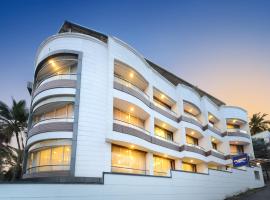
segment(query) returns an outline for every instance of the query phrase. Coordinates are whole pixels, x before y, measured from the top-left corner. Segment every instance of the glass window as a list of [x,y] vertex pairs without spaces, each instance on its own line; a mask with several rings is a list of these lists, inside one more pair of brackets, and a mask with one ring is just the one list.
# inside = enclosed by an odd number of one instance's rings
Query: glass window
[[63,106],[65,107],[57,108],[56,111],[56,118],[62,118],[67,116],[67,106]]
[[155,126],[155,130],[154,128],[155,135],[156,135],[167,140],[173,141],[173,133],[156,125]]
[[144,129],[144,121],[138,118],[133,116],[129,113],[124,112],[116,108],[114,108],[114,119],[128,123],[133,125]]
[[68,104],[68,109],[67,107],[68,111],[68,117],[71,118],[74,116],[74,108],[73,104]]
[[44,148],[36,149],[32,152],[29,152],[28,155],[27,168],[28,173],[38,172],[47,171],[64,170],[68,170],[69,168],[71,153],[71,146],[58,146],[54,147],[48,147]]
[[174,161],[169,159],[157,156],[154,156],[154,175],[161,176],[166,176],[170,175],[170,170],[173,169],[174,169]]
[[244,149],[243,145],[230,145],[230,148],[231,154],[235,155],[236,154],[244,153]]
[[140,151],[136,150],[132,150],[127,148],[113,145],[112,148],[112,171],[115,172],[125,173],[142,174],[146,174],[146,161],[145,152]]
[[170,106],[164,102],[163,102],[158,98],[154,96],[154,102],[155,102],[160,105],[170,110],[171,110],[171,106]]
[[216,150],[217,150],[217,144],[213,142],[212,143],[212,148]]
[[184,171],[197,172],[196,165],[194,164],[183,162],[182,164],[182,168]]
[[198,139],[190,136],[188,135],[186,135],[186,142],[187,144],[198,145]]
[[76,73],[77,69],[77,65],[78,61],[77,60],[77,56],[73,55],[63,55],[65,56],[60,56],[48,59],[45,61],[43,63],[41,68],[37,74],[36,78],[36,82],[37,84],[50,77],[60,75],[74,73],[72,74]]

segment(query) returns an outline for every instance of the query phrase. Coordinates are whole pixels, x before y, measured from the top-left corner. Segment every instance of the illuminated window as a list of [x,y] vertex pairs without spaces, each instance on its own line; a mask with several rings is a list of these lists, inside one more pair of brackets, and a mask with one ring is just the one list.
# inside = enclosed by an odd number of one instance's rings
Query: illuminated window
[[167,130],[156,125],[155,124],[155,128],[154,131],[156,136],[163,138],[170,141],[173,141],[173,133]]
[[146,153],[138,150],[134,150],[114,145],[112,147],[112,159],[111,164],[112,168],[112,172],[128,173],[137,174],[146,174]]
[[51,111],[49,111],[36,115],[34,115],[33,120],[34,123],[37,123],[43,120],[54,119],[69,118],[73,118],[74,114],[74,104],[71,103],[66,105],[55,109]]
[[227,124],[227,129],[240,129],[240,125],[234,124]]
[[195,164],[188,163],[184,162],[182,162],[182,169],[185,171],[193,172],[197,172],[197,169]]
[[170,174],[170,170],[173,169],[174,169],[174,161],[167,158],[160,157],[158,156],[154,156],[154,175],[161,176],[169,176]]
[[244,149],[243,145],[230,145],[230,150],[232,155],[234,155],[244,153]]
[[171,106],[162,101],[158,98],[155,96],[153,97],[155,102],[164,107],[170,110],[171,110]]
[[188,135],[186,135],[186,142],[187,144],[198,145],[198,139],[190,136]]
[[27,169],[28,173],[30,173],[48,171],[68,170],[69,169],[71,153],[71,147],[69,146],[57,146],[55,147],[45,147],[37,149],[34,150],[28,153],[28,164]]
[[144,121],[138,118],[133,116],[129,113],[124,112],[116,108],[114,108],[114,119],[117,120],[125,122],[133,125],[144,129]]
[[78,60],[76,55],[65,55],[63,56],[59,56],[45,60],[46,61],[43,61],[39,71],[38,72],[36,78],[36,85],[39,85],[39,83],[48,78],[55,77],[54,80],[61,78],[59,76],[74,74],[76,74],[77,68]]
[[216,150],[217,150],[217,144],[213,142],[212,143],[212,148]]

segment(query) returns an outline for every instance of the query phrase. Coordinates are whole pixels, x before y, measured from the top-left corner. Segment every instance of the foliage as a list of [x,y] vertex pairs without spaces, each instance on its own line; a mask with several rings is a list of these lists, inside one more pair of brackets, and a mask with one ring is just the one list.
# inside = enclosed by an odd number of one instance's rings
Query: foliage
[[259,111],[259,113],[253,114],[253,115],[250,120],[249,124],[251,135],[265,131],[270,130],[269,124],[270,126],[270,120],[266,120],[265,118],[268,114],[263,113],[262,115]]
[[[25,144],[24,140],[27,128],[28,112],[26,108],[26,103],[24,100],[16,101],[13,98],[11,107],[4,103],[5,102],[0,101],[0,180],[9,180],[9,181],[13,180],[20,179],[22,175],[22,169],[23,153]],[[16,147],[10,145],[13,137],[16,141]]]

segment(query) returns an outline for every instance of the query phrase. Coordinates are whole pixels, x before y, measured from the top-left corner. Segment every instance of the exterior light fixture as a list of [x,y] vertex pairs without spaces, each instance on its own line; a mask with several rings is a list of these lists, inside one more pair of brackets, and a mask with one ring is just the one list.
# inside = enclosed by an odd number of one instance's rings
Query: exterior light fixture
[[131,106],[130,111],[133,112],[134,110],[133,106],[132,108]]
[[191,160],[189,161],[192,163],[195,161]]
[[194,135],[194,131],[193,132],[192,130],[191,135]]
[[215,141],[215,138],[212,138],[212,141]]
[[134,74],[132,72],[129,74],[130,78],[133,78],[134,76]]
[[134,148],[136,146],[132,145],[131,144],[130,148]]
[[162,125],[163,128],[167,126],[166,125],[164,122]]
[[161,94],[161,99],[164,99],[165,95],[163,94]]

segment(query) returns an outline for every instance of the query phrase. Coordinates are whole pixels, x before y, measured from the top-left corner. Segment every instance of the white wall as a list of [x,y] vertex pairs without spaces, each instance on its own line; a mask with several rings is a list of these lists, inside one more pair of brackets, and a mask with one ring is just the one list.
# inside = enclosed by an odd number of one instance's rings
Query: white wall
[[[248,168],[247,171],[233,170],[232,173],[217,171],[213,170],[209,170],[209,175],[188,173],[186,172],[172,171],[172,178],[167,178],[125,175],[105,174],[105,181],[104,185],[86,184],[8,184],[2,184],[0,188],[0,199],[3,200],[11,199],[15,200],[18,199],[22,200],[26,199],[49,200],[78,200],[76,199],[85,200],[107,200],[127,200],[125,199],[134,200],[142,199],[153,200],[176,200],[180,199],[185,200],[221,200],[236,193],[242,192],[250,188],[262,187],[264,184],[262,180],[262,174],[260,173],[261,181],[256,180],[253,172],[255,168]],[[256,170],[260,170],[258,167]]]

